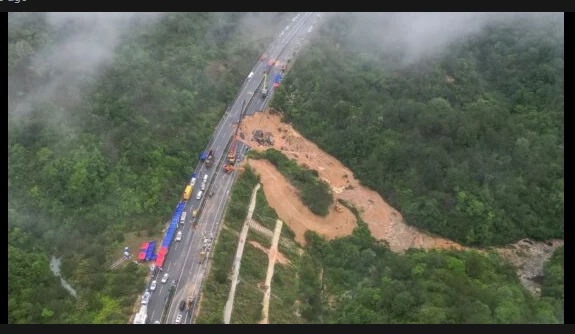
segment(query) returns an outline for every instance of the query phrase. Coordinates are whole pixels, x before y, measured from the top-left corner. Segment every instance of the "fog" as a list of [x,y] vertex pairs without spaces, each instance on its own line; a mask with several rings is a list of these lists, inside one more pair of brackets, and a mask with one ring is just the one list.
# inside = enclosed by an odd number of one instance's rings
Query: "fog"
[[502,24],[520,25],[528,29],[537,29],[550,22],[557,22],[557,33],[564,37],[564,13],[465,13],[461,12],[447,13],[401,12],[403,13],[339,13],[339,15],[351,16],[349,32],[360,46],[363,42],[363,47],[376,47],[385,52],[395,52],[402,55],[402,65],[409,65],[428,57],[437,55],[448,50],[450,44],[476,36],[489,25]]
[[[8,86],[9,112],[10,116],[25,115],[38,103],[52,102],[56,106],[69,109],[79,104],[97,78],[114,59],[116,47],[122,43],[122,38],[133,32],[140,32],[145,28],[158,22],[166,13],[10,13],[9,18],[9,32],[27,29],[27,25],[45,23],[46,28],[39,40],[47,40],[44,47],[37,50],[25,39],[9,45],[12,51],[9,55],[17,55],[13,58],[32,52],[26,73],[14,73],[9,71]],[[208,41],[212,40],[217,44],[213,35],[228,31],[237,34],[237,45],[241,46],[247,43],[262,42],[280,28],[282,13],[210,13],[214,23],[208,27],[205,37]],[[53,117],[65,117],[59,113]]]
[[[42,17],[48,28],[43,37],[49,40],[42,49],[36,50],[25,41],[20,41],[10,46],[9,55],[33,52],[26,74],[9,72],[9,113],[25,114],[35,102],[51,101],[65,108],[74,107],[86,93],[86,89],[113,60],[116,48],[127,34],[157,22],[164,13],[9,13],[9,30],[24,29],[34,14],[36,19]],[[399,55],[401,66],[408,66],[425,58],[449,51],[450,44],[477,35],[490,24],[521,24],[527,28],[537,29],[544,24],[552,21],[557,22],[558,33],[564,36],[564,13],[433,13],[334,13],[348,17],[348,26],[343,29],[344,33],[353,35],[353,47],[359,52],[376,47],[378,51]],[[262,43],[289,22],[292,13],[216,13],[212,15],[215,21],[205,35],[208,40],[216,33],[236,32],[238,47],[247,43]]]
[[[136,21],[145,24],[152,24],[162,14],[152,13],[66,13],[12,13],[9,17],[9,29],[26,29],[26,25],[31,23],[31,15],[38,20],[44,20],[47,28],[43,36],[36,38],[49,40],[45,47],[41,48],[31,55],[27,70],[33,73],[27,83],[22,82],[23,78],[19,73],[9,73],[9,113],[15,114],[26,114],[36,102],[42,102],[58,100],[65,101],[65,105],[69,107],[77,103],[84,94],[84,90],[113,59],[115,49],[121,41],[122,36],[130,32]],[[27,41],[19,41],[14,47],[25,50],[30,47]],[[16,102],[11,99],[11,91],[19,97]],[[24,87],[34,87],[27,92]]]

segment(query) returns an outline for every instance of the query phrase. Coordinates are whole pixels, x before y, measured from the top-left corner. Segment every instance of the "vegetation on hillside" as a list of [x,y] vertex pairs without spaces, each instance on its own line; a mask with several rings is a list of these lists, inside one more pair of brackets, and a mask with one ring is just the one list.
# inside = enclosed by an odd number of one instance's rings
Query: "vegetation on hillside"
[[373,323],[451,323],[455,324],[512,323],[557,323],[562,321],[563,310],[554,307],[554,298],[536,299],[520,283],[513,269],[507,265],[493,252],[486,256],[474,251],[434,251],[410,250],[404,255],[393,253],[386,246],[378,244],[362,221],[351,236],[337,239],[329,242],[311,231],[305,236],[309,242],[299,270],[301,311],[302,316],[312,323],[368,324]]
[[333,201],[333,197],[329,185],[318,177],[318,171],[309,169],[305,166],[300,166],[294,161],[285,156],[283,153],[275,149],[271,148],[263,152],[250,151],[249,158],[259,159],[264,158],[271,162],[286,179],[298,190],[300,199],[315,215],[326,216],[329,212],[329,208]]
[[564,56],[563,23],[545,19],[534,25],[530,20],[512,19],[487,26],[480,34],[448,46],[443,53],[403,67],[399,63],[402,57],[389,46],[378,42],[379,29],[356,29],[358,21],[369,27],[379,26],[378,14],[346,13],[325,21],[319,28],[318,36],[302,52],[274,96],[272,103],[304,135],[351,168],[362,183],[376,190],[403,214],[407,223],[468,245],[489,245],[509,243],[525,237],[537,239],[560,238],[564,237]]
[[[64,62],[82,40],[73,36],[84,28],[84,21],[71,19],[72,14],[55,24],[52,13],[9,13],[8,46],[9,94],[8,182],[9,280],[9,323],[127,323],[137,295],[143,288],[144,272],[133,264],[112,272],[107,267],[121,256],[125,232],[146,230],[159,239],[162,223],[170,216],[196,163],[199,152],[205,147],[214,128],[253,64],[272,37],[284,14],[266,13],[278,22],[259,32],[259,38],[247,40],[241,25],[249,13],[164,13],[149,23],[146,18],[135,20],[106,61],[94,71],[78,73],[71,70],[78,64]],[[49,253],[63,257],[62,274],[78,292],[77,300],[68,295],[48,270]],[[118,35],[118,31],[107,31],[105,35],[88,35],[94,41]],[[47,49],[64,59],[40,57]],[[102,50],[93,53],[95,58]]]
[[200,307],[200,313],[195,323],[223,323],[223,309],[228,297],[229,291],[231,270],[233,263],[238,243],[238,236],[247,215],[252,192],[259,180],[250,167],[246,166],[245,171],[239,176],[232,189],[229,203],[227,207],[223,222],[225,227],[223,227],[214,247],[209,274],[204,284],[202,292],[202,301]]

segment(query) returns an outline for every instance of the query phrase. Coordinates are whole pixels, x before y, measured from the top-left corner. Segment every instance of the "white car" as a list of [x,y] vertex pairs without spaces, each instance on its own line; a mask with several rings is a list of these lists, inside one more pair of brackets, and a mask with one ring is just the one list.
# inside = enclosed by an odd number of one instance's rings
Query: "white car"
[[146,291],[143,296],[142,299],[141,304],[143,305],[147,305],[148,302],[150,298],[151,294],[149,291]]
[[176,317],[175,324],[180,324],[182,319],[182,314],[180,314]]
[[174,240],[179,241],[182,239],[182,231],[178,231],[177,236],[176,234],[176,239]]
[[157,281],[155,280],[154,279],[151,283],[150,288],[151,291],[154,291],[155,290],[157,285]]
[[165,273],[161,280],[161,283],[165,284],[168,281],[169,275],[168,273]]

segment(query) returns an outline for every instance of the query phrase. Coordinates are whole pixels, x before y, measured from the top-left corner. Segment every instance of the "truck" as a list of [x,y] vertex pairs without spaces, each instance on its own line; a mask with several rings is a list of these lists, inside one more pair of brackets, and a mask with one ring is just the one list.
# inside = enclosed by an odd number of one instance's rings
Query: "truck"
[[192,185],[188,184],[185,189],[183,196],[184,200],[188,200],[189,199],[193,189]]
[[184,212],[182,212],[180,219],[180,223],[181,225],[185,224],[186,217],[187,213],[185,210]]
[[205,160],[205,164],[207,168],[211,167],[213,163],[213,159],[214,155],[212,150],[210,150]]
[[196,181],[197,181],[197,175],[198,177],[197,173],[193,173],[191,176],[190,183],[189,183],[192,187],[194,186]]
[[205,161],[207,158],[209,154],[209,152],[207,151],[205,151],[200,154],[200,159],[201,161]]
[[146,324],[147,316],[147,305],[142,305],[139,311],[136,315],[134,319],[134,324]]
[[200,254],[200,259],[199,264],[202,264],[205,258],[206,254],[206,252],[205,251],[201,251]]
[[268,97],[267,96],[268,92],[267,83],[267,73],[265,73],[264,76],[263,83],[262,94],[262,98]]

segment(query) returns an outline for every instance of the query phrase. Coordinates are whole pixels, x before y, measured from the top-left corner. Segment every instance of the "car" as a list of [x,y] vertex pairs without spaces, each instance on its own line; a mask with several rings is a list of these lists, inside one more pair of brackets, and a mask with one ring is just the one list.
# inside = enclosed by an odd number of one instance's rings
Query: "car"
[[180,324],[182,319],[182,314],[179,314],[176,318],[175,322],[176,324]]
[[179,305],[179,309],[180,311],[184,311],[184,310],[186,306],[186,302],[185,300],[181,300]]
[[156,324],[161,324],[159,320],[157,320],[153,323]]
[[149,291],[146,291],[143,296],[142,299],[141,304],[143,305],[147,305],[148,302],[150,298],[151,294]]
[[176,234],[176,239],[174,240],[179,241],[182,239],[182,231],[178,231],[177,236]]
[[208,174],[205,174],[203,178],[203,180],[204,182],[208,180]]
[[155,280],[154,279],[151,283],[150,288],[151,291],[154,291],[155,290],[157,285],[157,281]]
[[193,209],[192,213],[192,217],[195,218],[196,218],[198,213],[198,209]]
[[161,280],[161,283],[165,284],[168,280],[169,278],[169,274],[167,273],[165,273]]

